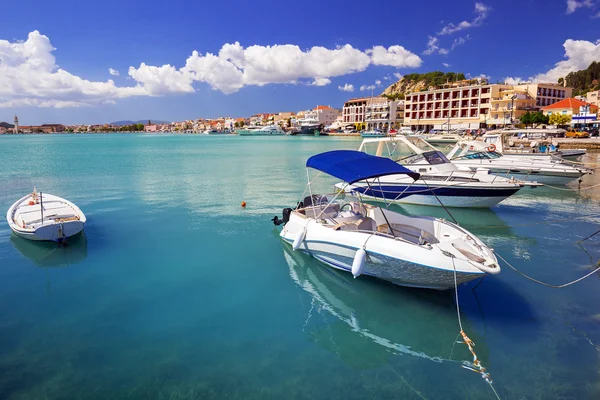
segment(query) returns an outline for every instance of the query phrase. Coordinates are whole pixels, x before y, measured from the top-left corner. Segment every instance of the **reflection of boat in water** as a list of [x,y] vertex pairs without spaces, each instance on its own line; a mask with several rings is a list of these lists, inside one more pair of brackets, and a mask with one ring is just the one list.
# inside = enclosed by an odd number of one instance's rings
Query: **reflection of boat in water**
[[33,242],[19,237],[15,235],[11,235],[10,240],[16,249],[24,256],[32,261],[37,267],[64,267],[81,262],[87,257],[87,240],[85,234],[83,233],[74,236],[68,239],[68,245],[60,246],[53,242]]
[[[375,280],[354,280],[351,275],[324,267],[307,255],[284,246],[284,256],[288,265],[291,278],[312,297],[313,305],[309,314],[315,310],[325,310],[337,320],[335,324],[321,329],[311,324],[310,333],[315,341],[327,348],[334,347],[336,353],[347,361],[361,364],[386,363],[392,354],[413,356],[438,363],[447,362],[460,362],[471,359],[466,346],[454,343],[458,334],[456,316],[451,293],[425,292],[413,289],[400,289],[391,284]],[[482,340],[472,336],[478,344],[478,357],[487,359],[488,350]],[[472,333],[465,316],[462,316],[463,325]],[[454,347],[453,358],[449,356]]]

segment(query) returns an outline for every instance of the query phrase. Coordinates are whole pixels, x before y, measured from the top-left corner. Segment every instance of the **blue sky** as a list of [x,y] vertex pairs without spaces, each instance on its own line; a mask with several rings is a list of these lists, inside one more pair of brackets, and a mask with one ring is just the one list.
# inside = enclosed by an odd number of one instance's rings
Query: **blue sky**
[[[306,3],[286,1],[140,1],[22,0],[3,3],[0,27],[0,121],[12,121],[13,114],[18,114],[22,124],[58,123],[103,123],[124,119],[145,119],[178,120],[202,117],[245,116],[260,112],[296,111],[322,104],[340,107],[347,98],[370,94],[370,89],[360,91],[361,87],[375,86],[375,94],[396,80],[397,74],[438,70],[463,72],[476,76],[484,75],[494,81],[540,80],[551,81],[600,59],[600,0],[495,0],[451,2],[432,0],[427,3],[411,1],[327,1]],[[119,76],[109,74],[109,69],[118,70]]]

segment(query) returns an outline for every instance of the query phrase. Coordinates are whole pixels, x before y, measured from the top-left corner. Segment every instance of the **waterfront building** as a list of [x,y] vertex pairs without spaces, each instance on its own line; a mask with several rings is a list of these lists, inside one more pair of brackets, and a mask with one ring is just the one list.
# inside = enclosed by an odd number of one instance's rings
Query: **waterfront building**
[[440,88],[429,88],[429,90],[407,94],[405,101],[404,124],[420,130],[439,129],[477,129],[496,125],[507,125],[518,121],[527,111],[535,111],[542,105],[549,105],[557,102],[572,93],[572,89],[552,84],[534,83],[526,83],[517,85],[497,84],[490,84],[485,80],[466,80],[447,84]]
[[345,102],[342,110],[343,122],[344,126],[363,124],[365,120],[365,114],[368,97],[363,98],[353,98]]
[[571,124],[580,124],[584,125],[597,123],[598,106],[573,98],[569,98],[542,108],[542,112],[546,115],[558,114],[571,116],[572,119]]
[[391,100],[384,97],[375,97],[367,99],[365,108],[364,121],[367,130],[380,129],[378,130],[387,131],[392,128],[396,128],[397,114],[397,101]]
[[144,127],[144,131],[148,133],[154,133],[158,131],[158,126],[155,124],[148,124]]
[[596,106],[600,106],[600,90],[598,90],[594,91],[588,92],[586,96],[587,102],[591,104]]

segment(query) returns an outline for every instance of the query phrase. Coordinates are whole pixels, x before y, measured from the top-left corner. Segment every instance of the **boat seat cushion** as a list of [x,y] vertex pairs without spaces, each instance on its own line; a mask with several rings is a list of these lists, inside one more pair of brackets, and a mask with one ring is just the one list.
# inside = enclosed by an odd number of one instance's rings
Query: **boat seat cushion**
[[340,209],[340,205],[336,203],[329,205],[314,206],[305,208],[305,215],[309,218],[334,218],[339,213]]

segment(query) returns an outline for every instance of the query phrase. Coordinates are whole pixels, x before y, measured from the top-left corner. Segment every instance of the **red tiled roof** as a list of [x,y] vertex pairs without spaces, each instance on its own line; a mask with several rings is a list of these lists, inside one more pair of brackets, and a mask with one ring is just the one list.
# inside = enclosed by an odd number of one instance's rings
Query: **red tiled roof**
[[543,110],[554,109],[571,109],[578,108],[584,106],[590,105],[592,109],[597,109],[597,106],[592,105],[589,103],[573,98],[567,98],[551,105],[542,108]]
[[327,106],[318,106],[312,110],[322,110],[331,109],[331,107]]

